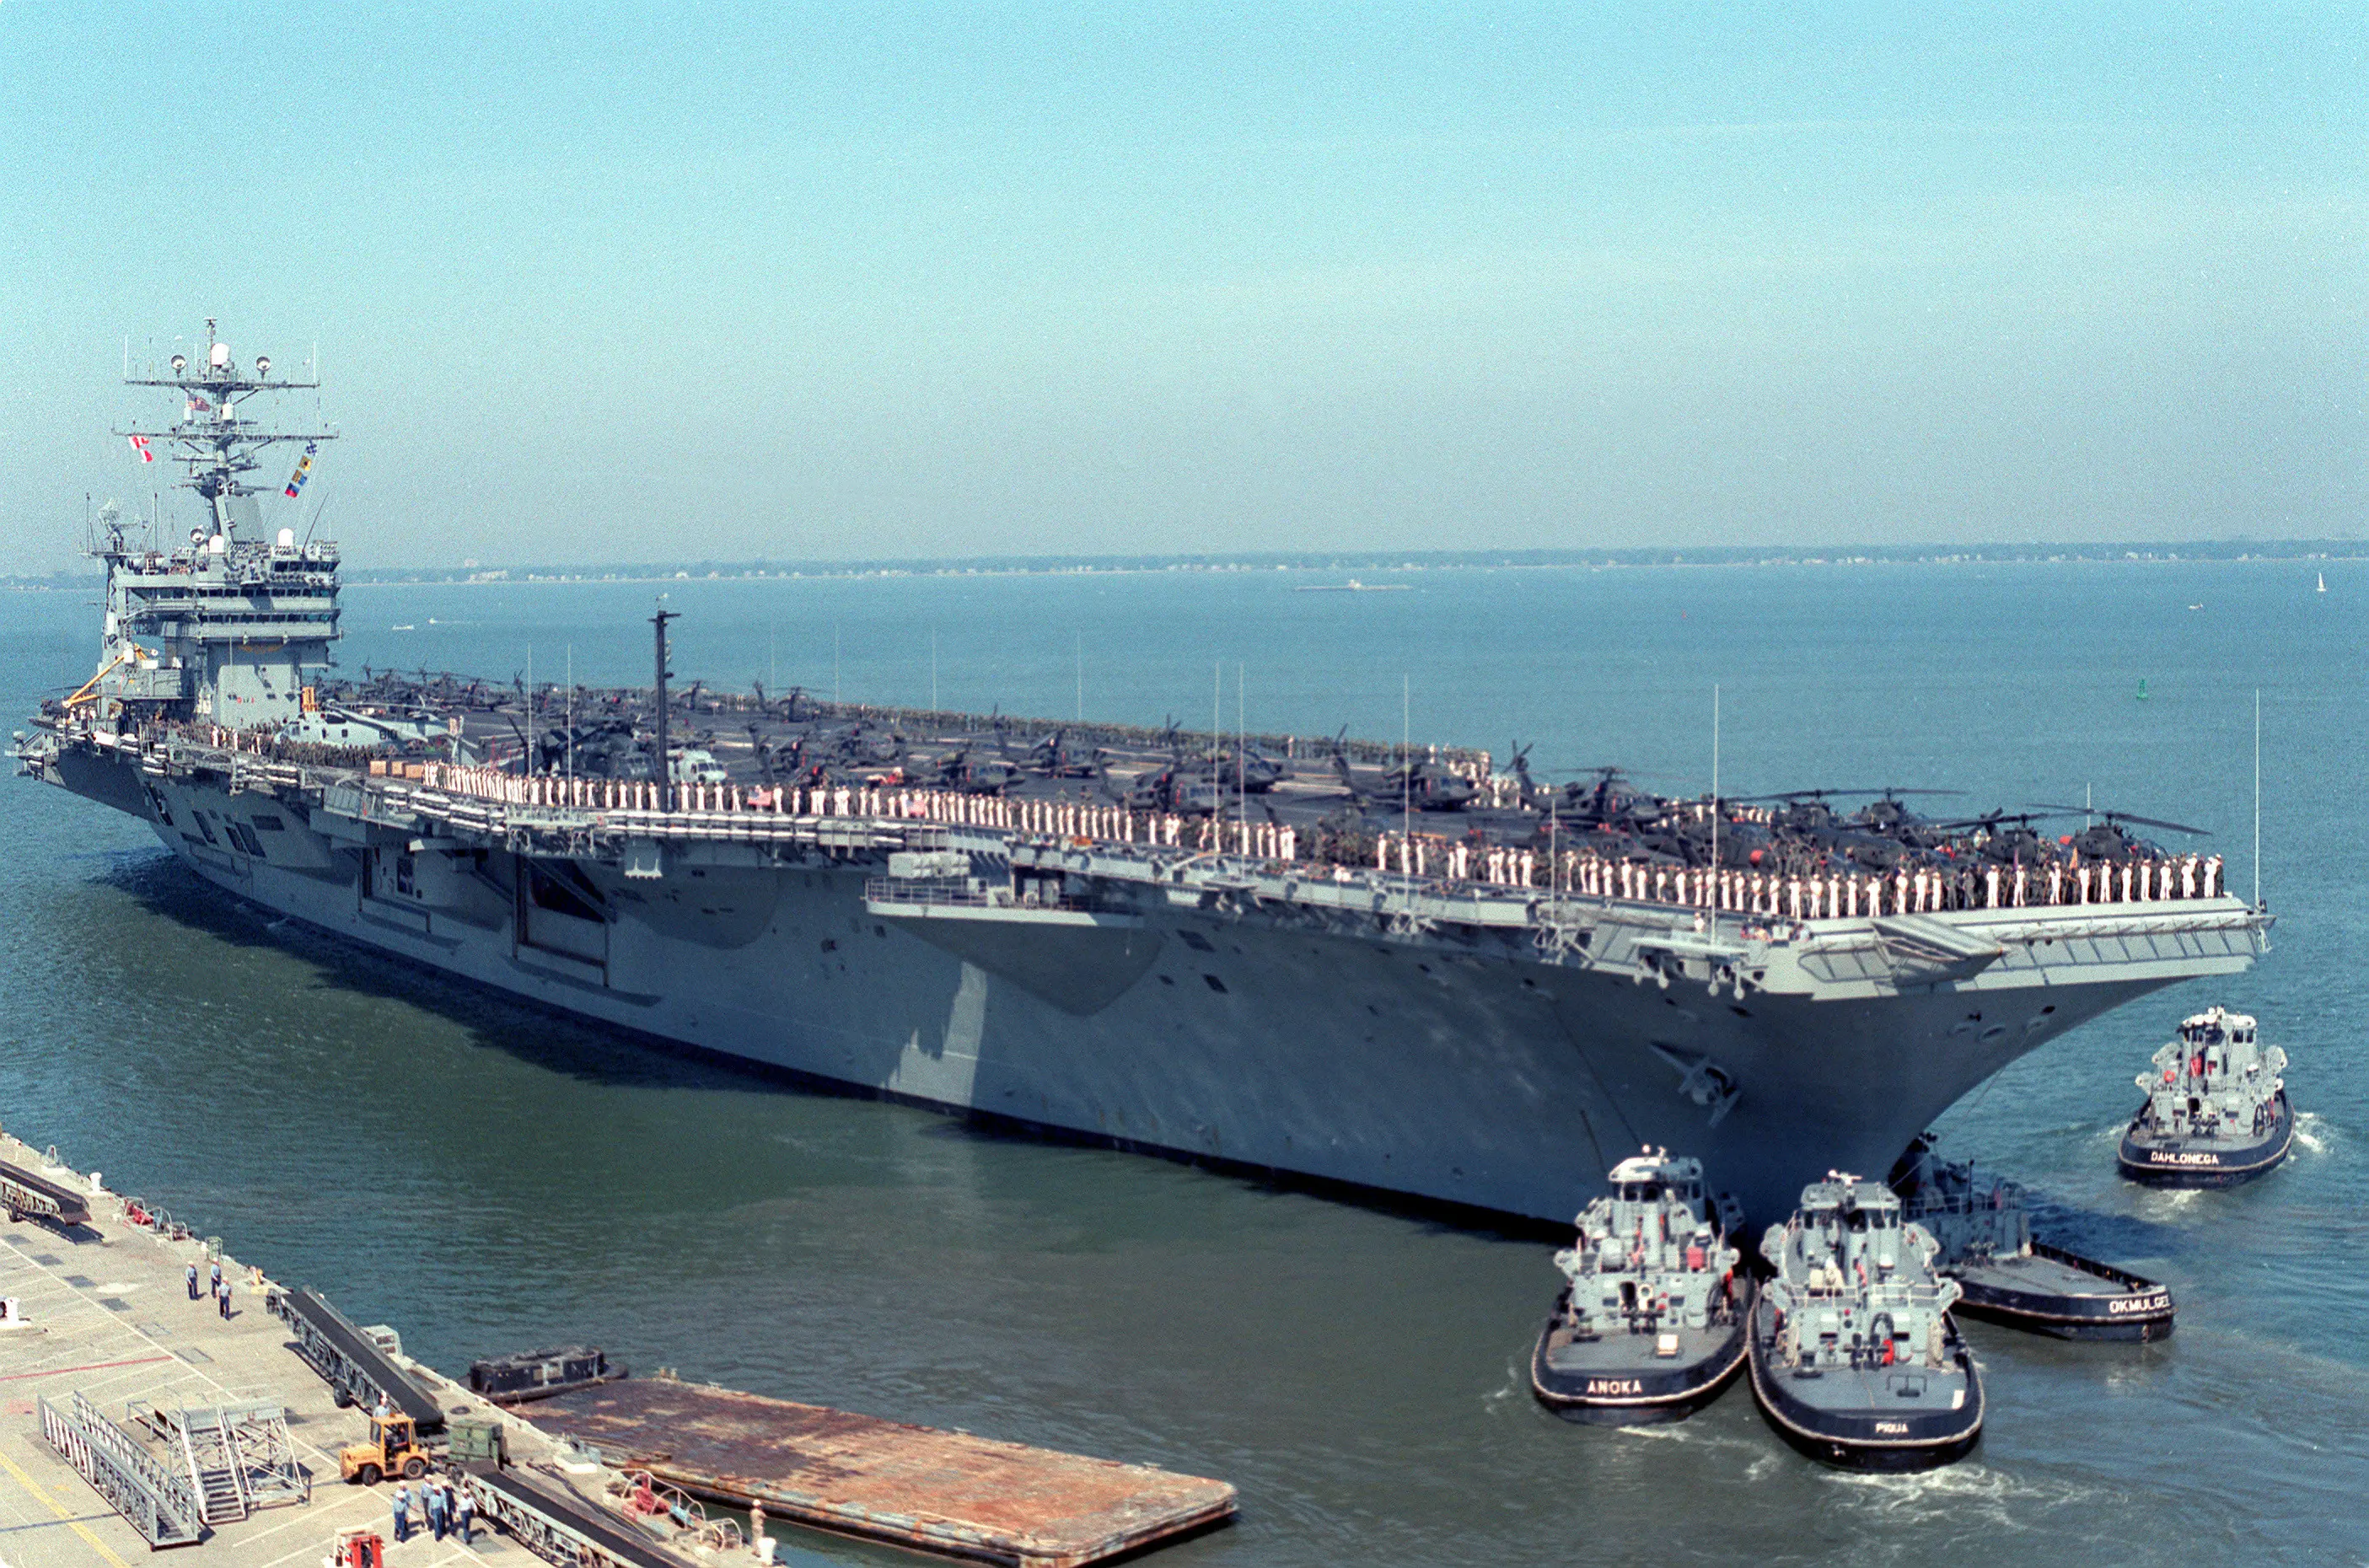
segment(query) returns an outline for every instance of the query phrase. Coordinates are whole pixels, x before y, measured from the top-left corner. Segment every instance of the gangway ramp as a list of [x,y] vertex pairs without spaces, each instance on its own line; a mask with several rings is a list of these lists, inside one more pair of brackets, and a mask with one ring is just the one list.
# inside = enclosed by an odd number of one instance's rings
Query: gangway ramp
[[147,1401],[132,1401],[126,1411],[133,1425],[143,1428],[177,1455],[202,1501],[205,1523],[215,1526],[245,1518],[258,1507],[310,1501],[310,1479],[296,1455],[283,1404],[264,1400],[189,1407],[159,1407]]
[[32,1216],[51,1219],[64,1227],[87,1224],[90,1219],[86,1196],[23,1167],[0,1161],[0,1202],[5,1202],[12,1221]]
[[317,1290],[308,1287],[292,1290],[273,1290],[267,1300],[269,1310],[291,1325],[301,1355],[331,1386],[341,1402],[372,1409],[383,1399],[395,1411],[410,1417],[422,1436],[442,1431],[446,1424],[445,1413],[433,1397],[394,1363],[385,1350],[337,1310]]
[[468,1466],[461,1480],[475,1499],[477,1512],[540,1556],[562,1568],[584,1568],[589,1561],[612,1568],[687,1568],[687,1560],[665,1550],[637,1527],[612,1512],[557,1485],[497,1464]]
[[158,1461],[137,1437],[114,1423],[77,1390],[61,1405],[39,1397],[37,1406],[44,1438],[154,1549],[198,1542],[205,1532],[204,1506],[191,1477]]

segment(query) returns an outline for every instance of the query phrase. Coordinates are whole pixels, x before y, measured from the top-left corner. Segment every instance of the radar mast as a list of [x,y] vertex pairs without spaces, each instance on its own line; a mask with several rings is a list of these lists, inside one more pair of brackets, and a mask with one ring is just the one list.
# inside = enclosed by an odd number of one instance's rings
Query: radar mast
[[269,356],[258,355],[251,374],[239,370],[228,344],[218,339],[215,318],[208,317],[202,358],[195,364],[177,350],[171,357],[169,376],[125,377],[126,385],[177,389],[183,395],[183,417],[177,424],[163,429],[127,429],[117,432],[135,442],[170,442],[177,449],[167,456],[187,465],[187,476],[175,484],[194,490],[208,502],[212,524],[207,534],[230,541],[241,521],[259,526],[259,511],[235,503],[262,492],[240,477],[260,467],[258,453],[271,444],[300,441],[311,444],[337,439],[336,430],[280,430],[267,429],[261,420],[241,418],[241,406],[257,394],[318,389],[318,380],[273,379]]

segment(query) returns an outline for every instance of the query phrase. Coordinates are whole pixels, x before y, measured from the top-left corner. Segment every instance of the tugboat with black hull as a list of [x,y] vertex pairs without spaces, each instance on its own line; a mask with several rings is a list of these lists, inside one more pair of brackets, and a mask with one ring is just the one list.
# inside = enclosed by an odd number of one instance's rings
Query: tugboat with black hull
[[2169,1337],[2176,1310],[2170,1291],[2159,1283],[2037,1240],[2032,1236],[2025,1194],[2018,1185],[1999,1178],[1978,1178],[1971,1162],[1945,1162],[1936,1156],[1931,1134],[1914,1140],[1893,1173],[1891,1185],[1903,1199],[1907,1219],[1926,1230],[1938,1243],[1935,1271],[1958,1282],[1962,1294],[1955,1310],[2020,1329],[2071,1340],[2150,1342]]
[[1751,1286],[1734,1273],[1740,1255],[1727,1242],[1741,1222],[1741,1211],[1727,1194],[1706,1199],[1700,1162],[1651,1148],[1617,1164],[1609,1175],[1612,1195],[1594,1200],[1577,1218],[1577,1244],[1555,1255],[1567,1282],[1534,1349],[1531,1380],[1538,1401],[1567,1420],[1597,1425],[1646,1425],[1679,1420],[1717,1398],[1744,1364]]
[[467,1387],[495,1404],[507,1406],[533,1402],[624,1379],[629,1375],[627,1368],[612,1362],[599,1347],[579,1345],[531,1352],[477,1361],[469,1368]]
[[2260,1044],[2256,1018],[2216,1006],[2182,1021],[2177,1037],[2154,1053],[2151,1071],[2135,1078],[2147,1098],[2125,1131],[2117,1153],[2123,1175],[2146,1185],[2182,1188],[2228,1187],[2264,1174],[2286,1159],[2294,1139],[2295,1119],[2281,1077],[2288,1062],[2283,1048]]
[[1948,1312],[1962,1294],[1959,1285],[1932,1272],[1939,1243],[1921,1227],[1906,1220],[1899,1197],[1883,1184],[1832,1172],[1825,1181],[1807,1185],[1794,1217],[1767,1231],[1760,1251],[1772,1271],[1751,1315],[1750,1362],[1754,1391],[1765,1415],[1787,1440],[1809,1457],[1845,1468],[1897,1472],[1933,1468],[1963,1458],[1979,1437],[1985,1402],[1978,1369]]

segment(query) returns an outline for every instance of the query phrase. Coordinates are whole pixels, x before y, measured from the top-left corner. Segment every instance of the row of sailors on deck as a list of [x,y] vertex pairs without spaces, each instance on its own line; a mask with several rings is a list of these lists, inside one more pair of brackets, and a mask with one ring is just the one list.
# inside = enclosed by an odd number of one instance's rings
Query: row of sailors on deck
[[[1416,878],[1467,882],[1799,920],[2017,907],[2214,898],[2222,893],[2222,857],[2186,855],[2156,860],[1944,867],[1899,865],[1887,875],[1837,870],[1810,875],[1654,864],[1573,849],[1551,855],[1530,848],[1384,832],[1375,839],[1373,869]],[[1145,813],[1082,801],[1013,798],[937,790],[847,786],[758,788],[719,784],[675,785],[676,811],[908,818],[1289,862],[1299,861],[1299,834],[1289,825]],[[430,787],[525,806],[654,811],[661,807],[654,782],[536,777],[430,762],[424,781]]]
[[[2214,898],[2222,893],[2222,858],[2190,855],[2118,863],[2052,864],[2043,870],[2019,864],[1947,868],[1900,864],[1888,875],[1836,870],[1812,875],[1665,865],[1603,857],[1591,851],[1566,851],[1553,858],[1498,845],[1477,850],[1460,842],[1447,846],[1440,870],[1449,878],[1534,888],[1551,883],[1558,892],[1586,897],[1661,903],[1797,920],[1842,918],[1959,910]],[[1385,835],[1377,851],[1377,868],[1418,876],[1431,876],[1434,853],[1425,843]]]
[[1836,870],[1809,876],[1666,865],[1605,857],[1590,850],[1566,851],[1551,858],[1530,849],[1385,834],[1377,841],[1375,869],[1408,876],[1526,887],[1550,886],[1561,893],[1804,919],[2056,904],[2141,901],[2219,896],[2222,866],[2221,857],[2178,856],[2164,860],[2050,864],[2043,871],[2020,864],[1951,868],[1898,866],[1888,876]]
[[[927,820],[1038,834],[1233,853],[1268,860],[1298,861],[1299,832],[1289,825],[1190,818],[1175,814],[1144,813],[1083,801],[1014,798],[942,790],[851,786],[800,788],[685,783],[674,785],[672,809],[680,814],[758,813],[793,816],[879,818]],[[664,807],[656,782],[516,775],[500,769],[427,763],[423,781],[429,787],[515,805],[596,810],[658,811]]]

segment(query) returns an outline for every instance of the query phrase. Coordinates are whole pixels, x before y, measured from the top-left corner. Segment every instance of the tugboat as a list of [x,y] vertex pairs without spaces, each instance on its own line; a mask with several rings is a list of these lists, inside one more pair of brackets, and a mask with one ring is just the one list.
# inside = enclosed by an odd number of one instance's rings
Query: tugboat
[[2151,1185],[2187,1188],[2230,1186],[2263,1174],[2285,1160],[2294,1139],[2295,1119],[2281,1076],[2288,1063],[2283,1048],[2260,1044],[2256,1018],[2215,1007],[2182,1021],[2176,1039],[2154,1053],[2151,1070],[2134,1081],[2148,1096],[2121,1139],[2117,1162],[2123,1176]]
[[467,1377],[468,1388],[497,1405],[515,1405],[627,1378],[628,1368],[612,1363],[599,1347],[579,1345],[529,1352],[473,1362]]
[[1566,1420],[1601,1425],[1644,1425],[1678,1420],[1709,1403],[1727,1386],[1745,1361],[1751,1285],[1734,1274],[1740,1254],[1726,1243],[1741,1221],[1741,1208],[1725,1194],[1707,1202],[1700,1162],[1650,1148],[1617,1164],[1609,1174],[1612,1196],[1595,1199],[1577,1218],[1577,1244],[1555,1255],[1567,1282],[1534,1348],[1531,1377],[1535,1398]]
[[1919,1226],[1906,1221],[1900,1198],[1883,1184],[1832,1171],[1825,1181],[1805,1186],[1795,1216],[1765,1235],[1760,1251],[1773,1271],[1752,1313],[1750,1360],[1753,1390],[1765,1415],[1789,1442],[1808,1456],[1844,1468],[1889,1471],[1920,1471],[1956,1460],[1972,1449],[1981,1431],[1985,1402],[1978,1371],[1949,1313],[1962,1288],[1931,1270],[1939,1244]]
[[2072,1340],[2148,1342],[2169,1337],[2176,1311],[2170,1291],[2158,1283],[2034,1239],[2022,1188],[2010,1181],[1977,1178],[1971,1162],[1944,1162],[1936,1156],[1930,1133],[1913,1141],[1894,1172],[1890,1185],[1903,1200],[1906,1217],[1938,1242],[1935,1271],[1958,1282],[1962,1292],[1956,1310],[2020,1329]]

